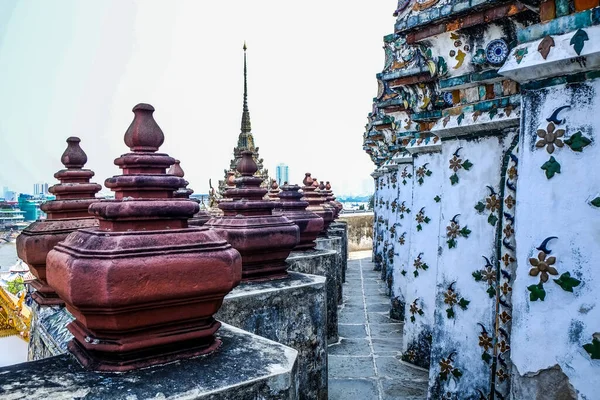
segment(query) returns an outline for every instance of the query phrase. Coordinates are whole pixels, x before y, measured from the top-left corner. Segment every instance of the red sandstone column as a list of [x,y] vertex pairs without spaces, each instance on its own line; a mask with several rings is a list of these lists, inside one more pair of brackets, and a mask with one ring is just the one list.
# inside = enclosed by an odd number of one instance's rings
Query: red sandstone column
[[115,199],[98,202],[90,206],[90,212],[99,219],[99,228],[82,229],[71,234],[50,252],[47,259],[47,280],[65,302],[68,309],[76,319],[67,327],[74,336],[68,348],[86,368],[103,371],[123,371],[172,361],[213,351],[219,344],[214,335],[221,325],[213,317],[221,305],[224,297],[241,280],[241,256],[217,232],[201,227],[188,227],[187,220],[198,211],[198,204],[185,198],[174,198],[173,192],[185,185],[185,179],[164,173],[176,160],[158,151],[164,140],[164,135],[152,116],[154,107],[140,103],[133,110],[135,117],[125,135],[125,143],[132,151],[114,160],[124,173],[106,180],[104,184],[115,192]]
[[88,182],[94,175],[93,171],[83,168],[88,158],[79,145],[80,139],[76,137],[70,137],[66,140],[68,145],[60,160],[66,168],[58,171],[54,176],[61,182],[48,190],[55,195],[57,199],[42,204],[41,209],[47,213],[47,219],[37,221],[28,226],[17,238],[17,255],[29,266],[32,273],[36,278],[31,284],[36,291],[32,296],[33,300],[41,306],[65,305],[46,280],[46,256],[55,245],[63,240],[72,232],[81,228],[89,228],[97,225],[96,219],[88,213],[88,207],[93,203],[100,200],[95,198],[95,194],[102,189],[98,184]]
[[224,211],[224,216],[211,219],[206,225],[225,232],[229,241],[242,255],[243,280],[267,280],[287,277],[287,265],[285,261],[291,251],[299,242],[299,228],[282,215],[274,215],[273,210],[278,204],[273,201],[263,199],[268,190],[260,187],[263,178],[253,176],[258,169],[250,151],[242,151],[242,158],[238,161],[237,170],[242,176],[235,180],[237,187],[226,190],[225,197],[231,201],[224,201],[219,203],[219,208]]

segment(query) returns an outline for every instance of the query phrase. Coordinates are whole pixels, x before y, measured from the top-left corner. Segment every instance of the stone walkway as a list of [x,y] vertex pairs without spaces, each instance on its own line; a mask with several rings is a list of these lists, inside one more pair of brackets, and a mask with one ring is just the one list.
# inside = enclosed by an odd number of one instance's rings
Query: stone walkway
[[344,301],[339,313],[339,329],[340,341],[328,347],[329,382],[329,400],[387,400],[391,399],[414,400],[422,400],[427,398],[427,372],[410,366],[400,361],[402,346],[402,334],[403,324],[389,318],[390,300],[386,293],[384,284],[379,277],[379,272],[373,271],[373,264],[369,258],[349,260],[344,287]]

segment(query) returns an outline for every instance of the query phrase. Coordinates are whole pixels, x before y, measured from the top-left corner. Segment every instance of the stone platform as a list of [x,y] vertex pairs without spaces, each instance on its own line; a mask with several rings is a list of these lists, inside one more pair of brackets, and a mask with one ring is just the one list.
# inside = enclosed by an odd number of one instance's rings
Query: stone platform
[[326,317],[326,279],[320,276],[289,272],[289,278],[264,282],[242,283],[226,296],[221,308],[215,317],[219,320],[247,331],[296,349],[298,354],[299,399],[311,399],[327,400],[327,352]]
[[368,254],[366,258],[349,260],[347,281],[344,285],[344,303],[339,314],[339,342],[328,347],[329,365],[329,400],[369,399],[392,400],[427,400],[428,372],[401,361],[404,323],[389,318],[389,298],[386,294],[386,286],[379,278],[379,274],[373,270],[373,265]]
[[340,279],[340,260],[339,253],[333,250],[307,250],[292,252],[287,260],[289,266],[288,270],[308,274],[323,276],[326,278],[327,343],[337,342],[338,338],[338,333],[337,329],[338,321],[338,312],[337,301],[341,284]]
[[70,353],[42,360],[0,368],[0,399],[52,400],[82,398],[89,400],[172,399],[221,399],[252,400],[257,399],[276,400],[283,399],[294,400],[298,398],[297,377],[297,351],[285,346],[225,324],[217,333],[223,343],[218,351],[212,354],[125,373],[100,373],[84,370]]

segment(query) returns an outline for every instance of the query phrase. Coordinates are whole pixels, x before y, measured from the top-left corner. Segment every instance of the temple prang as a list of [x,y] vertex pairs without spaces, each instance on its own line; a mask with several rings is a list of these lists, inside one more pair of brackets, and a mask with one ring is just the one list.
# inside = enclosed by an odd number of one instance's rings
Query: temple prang
[[248,107],[247,61],[246,51],[248,50],[245,42],[243,47],[244,53],[244,83],[243,106],[241,122],[241,127],[236,147],[233,150],[234,157],[230,162],[229,169],[223,171],[225,175],[224,180],[219,181],[219,195],[223,198],[228,187],[228,181],[230,178],[230,173],[233,172],[236,178],[240,176],[236,169],[239,161],[242,157],[243,151],[251,151],[254,160],[258,168],[255,175],[262,179],[261,186],[266,187],[270,184],[270,180],[268,170],[263,167],[263,160],[259,155],[259,147],[255,146],[253,133],[251,127],[250,113]]

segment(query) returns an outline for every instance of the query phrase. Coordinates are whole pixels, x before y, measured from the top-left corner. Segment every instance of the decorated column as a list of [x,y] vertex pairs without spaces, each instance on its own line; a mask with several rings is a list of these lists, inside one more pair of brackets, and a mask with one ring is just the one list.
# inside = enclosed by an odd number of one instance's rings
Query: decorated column
[[413,166],[412,164],[413,158],[408,152],[399,152],[392,159],[398,166],[396,173],[397,177],[398,193],[398,197],[393,200],[391,206],[395,214],[395,222],[390,237],[394,244],[395,249],[394,254],[392,274],[391,299],[391,315],[397,319],[404,320],[406,303],[407,278],[408,264],[409,266],[410,236],[409,231],[411,220],[408,210],[412,208],[412,194],[413,186],[412,182]]
[[440,216],[441,192],[444,176],[442,168],[443,164],[440,154],[441,142],[423,132],[420,139],[413,139],[408,147],[408,151],[413,155],[414,170],[411,181],[407,185],[412,185],[412,205],[410,209],[405,206],[402,210],[410,241],[410,247],[408,261],[401,271],[406,280],[406,284],[403,347],[403,360],[425,368],[429,367],[435,308],[436,275],[438,267],[438,234]]
[[560,18],[519,31],[519,43],[499,73],[519,81],[523,88],[521,133],[518,145],[518,173],[519,189],[516,194],[516,212],[513,229],[517,245],[513,263],[518,264],[512,287],[511,378],[512,392],[517,396],[544,396],[551,384],[556,397],[588,399],[597,398],[600,385],[600,312],[598,308],[600,280],[597,273],[600,261],[598,228],[600,221],[600,178],[595,172],[600,153],[598,146],[600,98],[600,41],[600,28],[596,8]]

